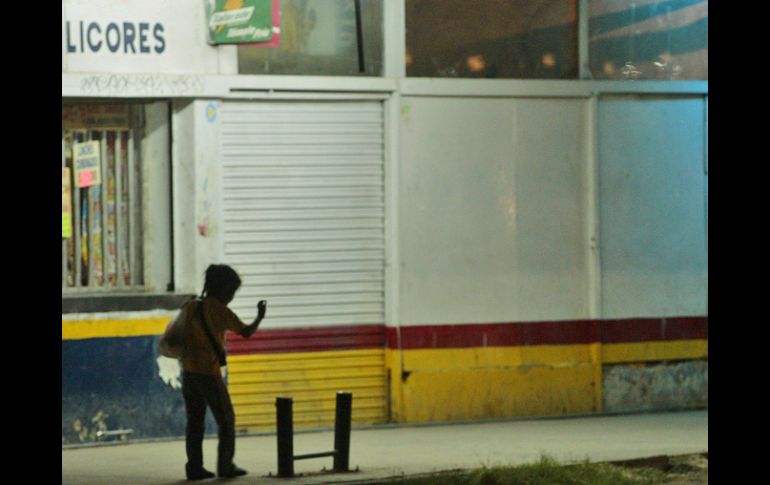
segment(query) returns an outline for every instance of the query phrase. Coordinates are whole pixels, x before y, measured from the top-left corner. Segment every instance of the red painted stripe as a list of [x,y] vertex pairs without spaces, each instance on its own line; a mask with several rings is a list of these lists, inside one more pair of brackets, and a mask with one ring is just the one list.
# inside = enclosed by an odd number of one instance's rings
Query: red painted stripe
[[247,340],[233,333],[228,333],[226,343],[228,354],[233,355],[268,353],[306,352],[340,350],[353,350],[385,347],[385,327],[381,325],[360,325],[356,326],[342,326],[307,329],[273,329],[259,330]]
[[[411,326],[401,326],[402,349],[485,347],[489,346],[518,346],[550,344],[561,345],[589,343],[591,335],[591,321],[552,321],[550,322],[533,322],[511,323]],[[395,328],[387,328],[389,348],[397,348],[397,334]]]
[[602,322],[602,343],[629,343],[651,341],[662,341],[692,339],[707,339],[707,317],[676,317],[674,318],[653,318],[616,320]]
[[[596,342],[607,343],[628,343],[652,341],[667,341],[693,339],[707,339],[707,317],[675,317],[673,318],[657,318],[591,321],[511,322],[513,323],[443,325],[402,326],[400,330],[401,334],[401,348],[408,349],[452,348],[496,346],[554,345],[585,344]],[[387,348],[398,349],[398,334],[396,328],[387,327]]]
[[[500,346],[558,345],[585,344],[599,342],[608,344],[695,339],[708,339],[708,317],[668,317],[664,318],[643,318],[596,321],[590,320],[439,325],[401,326],[400,331],[402,349],[462,348]],[[281,329],[259,330],[249,340],[228,332],[227,339],[227,348],[230,355],[301,352],[386,348],[399,349],[397,328],[378,325],[359,325],[304,329]]]

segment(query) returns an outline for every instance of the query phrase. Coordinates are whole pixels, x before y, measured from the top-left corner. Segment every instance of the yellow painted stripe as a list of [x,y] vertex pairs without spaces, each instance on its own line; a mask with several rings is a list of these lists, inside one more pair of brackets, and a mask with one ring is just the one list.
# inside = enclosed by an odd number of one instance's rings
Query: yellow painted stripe
[[360,350],[267,354],[233,355],[228,358],[228,387],[236,414],[236,425],[239,430],[254,431],[270,430],[275,428],[275,398],[280,397],[292,397],[295,428],[331,427],[334,422],[334,409],[338,390],[353,393],[352,424],[367,424],[382,423],[387,420],[387,397],[385,349],[366,349]]
[[128,337],[161,335],[170,321],[170,317],[152,317],[154,318],[111,320],[63,321],[62,322],[62,340],[72,340],[96,338]]
[[554,415],[595,412],[595,395],[593,391],[594,372],[592,363],[575,363],[569,366],[551,366],[547,365],[466,369],[458,369],[447,371],[413,371],[403,384],[403,407],[402,414],[404,422],[424,422],[518,416]]
[[402,381],[399,350],[389,350],[385,355],[390,374],[391,417],[394,421],[409,423],[533,415],[554,415],[595,411],[600,394],[595,391],[595,384],[600,367],[598,349],[588,344],[559,345],[461,348],[424,349],[403,351],[404,368],[408,373]]
[[[708,357],[708,340],[697,340],[657,341],[639,343],[493,347],[422,349],[400,351],[390,348],[386,353],[386,365],[390,373],[390,414],[395,422],[424,422],[495,417],[500,416],[556,415],[602,411],[602,366],[607,364],[699,359]],[[406,375],[401,379],[401,359]]]
[[589,345],[589,350],[593,371],[593,381],[594,403],[595,412],[602,412],[604,408],[603,401],[603,389],[602,385],[603,381],[602,350],[602,344],[598,342],[595,342]]
[[699,359],[708,357],[708,340],[677,340],[675,341],[661,341],[634,343],[606,344],[602,345],[602,363],[646,362],[653,361]]

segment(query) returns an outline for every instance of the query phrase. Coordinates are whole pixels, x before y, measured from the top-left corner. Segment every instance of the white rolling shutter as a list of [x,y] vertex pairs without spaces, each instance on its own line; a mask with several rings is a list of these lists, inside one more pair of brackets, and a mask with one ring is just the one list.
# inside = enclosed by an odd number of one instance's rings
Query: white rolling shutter
[[230,306],[246,322],[256,316],[256,303],[260,298],[269,300],[269,319],[265,321],[266,328],[384,323],[384,144],[382,103],[378,102],[224,102],[222,110],[221,150],[223,167],[223,262],[235,267],[244,282]]

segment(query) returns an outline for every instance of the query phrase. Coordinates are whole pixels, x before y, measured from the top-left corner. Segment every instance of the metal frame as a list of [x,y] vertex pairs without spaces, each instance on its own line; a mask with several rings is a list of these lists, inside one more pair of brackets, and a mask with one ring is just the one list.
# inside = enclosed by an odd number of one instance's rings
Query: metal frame
[[[94,212],[92,206],[92,194],[90,188],[85,189],[85,202],[88,208],[88,239],[87,243],[88,247],[88,271],[87,280],[88,282],[87,287],[91,288],[95,287],[94,282],[94,255],[93,244],[94,234],[93,230],[94,226]],[[93,130],[87,130],[86,141],[93,141]]]
[[123,280],[121,276],[120,254],[125,250],[122,246],[123,237],[122,234],[122,215],[123,207],[121,194],[122,192],[122,181],[121,158],[123,138],[123,132],[117,132],[115,146],[115,178],[116,230],[115,234],[116,254],[116,287],[123,287]]
[[[136,229],[141,215],[134,204],[129,203],[128,239],[124,239],[125,223],[122,213],[124,206],[121,194],[124,184],[128,183],[129,201],[141,201],[138,190],[141,180],[138,181],[136,153],[134,149],[134,129],[127,130],[90,130],[74,131],[73,142],[94,140],[96,132],[101,134],[100,148],[102,183],[100,198],[101,208],[101,226],[102,234],[101,247],[103,262],[101,270],[104,284],[100,286],[95,283],[93,240],[94,214],[90,207],[88,213],[88,245],[89,249],[88,262],[88,285],[82,285],[81,242],[81,190],[73,184],[72,190],[73,196],[73,234],[71,239],[74,246],[74,286],[67,285],[67,240],[62,240],[62,295],[76,296],[88,293],[106,293],[129,290],[142,290],[138,285],[139,263],[141,259],[137,255],[141,247],[141,233]],[[107,145],[108,133],[115,133],[114,153],[115,157],[115,196],[116,212],[115,216],[116,272],[116,285],[112,287],[107,285],[109,274],[106,263],[108,251],[107,230],[108,225],[107,208],[107,180],[108,176]],[[123,136],[127,136],[128,180],[124,180],[121,168],[121,153],[123,146]],[[122,253],[127,255],[131,281],[127,285],[122,277],[120,260]],[[66,166],[66,147],[62,137],[62,167]],[[91,204],[91,194],[87,192],[84,201]],[[128,247],[124,247],[123,240],[128,241]],[[66,130],[62,130],[63,137]]]
[[[128,214],[129,218],[128,227],[128,249],[129,286],[134,287],[137,283],[136,277],[138,268],[136,255],[137,247],[137,210],[136,205],[130,203]],[[128,198],[129,202],[139,199],[137,192],[137,176],[135,156],[135,139],[133,129],[128,132],[127,168],[128,180]]]
[[[170,94],[160,85],[153,91],[127,89],[119,93],[100,92],[97,97],[108,98],[126,98],[141,96],[147,99],[189,98],[196,99],[273,99],[277,98],[308,99],[331,99],[335,97],[347,99],[364,95],[378,95],[398,93],[402,95],[498,97],[503,96],[570,97],[605,93],[628,94],[689,94],[704,95],[708,93],[708,81],[656,80],[634,81],[555,80],[479,79],[417,78],[369,78],[292,76],[189,75],[200,79],[204,89],[198,92]],[[62,97],[83,97],[89,95],[82,90],[80,83],[91,75],[62,73]],[[124,74],[128,78],[141,78],[143,74]]]
[[588,6],[588,0],[578,0],[577,33],[578,69],[579,75],[579,79],[584,80],[592,78],[589,61],[589,20],[590,16]]
[[[69,239],[62,239],[62,283],[62,287],[66,287],[67,283],[68,269],[67,271],[68,255],[67,248]],[[62,168],[66,168],[66,148],[64,138],[65,131],[66,130],[62,129],[62,156],[61,160]],[[72,187],[70,187],[70,197],[72,197]],[[72,224],[72,215],[70,218],[70,224]],[[73,210],[72,203],[70,209]],[[75,235],[73,230],[72,237]]]
[[[73,182],[71,190],[73,198],[73,231],[72,242],[74,251],[73,254],[74,287],[79,287],[81,278],[81,267],[80,263],[81,253],[79,236],[80,226],[80,195],[79,190]],[[72,142],[73,144],[76,138],[73,135]],[[73,178],[74,176],[74,163],[73,165]]]
[[107,185],[107,141],[108,135],[106,130],[101,130],[101,141],[100,145],[101,151],[100,157],[101,165],[100,169],[102,178],[101,198],[102,222],[102,235],[101,239],[102,245],[102,256],[103,260],[102,267],[102,272],[103,282],[107,284],[109,277],[107,266],[108,243],[107,238],[109,221],[107,217],[107,196],[108,192]]

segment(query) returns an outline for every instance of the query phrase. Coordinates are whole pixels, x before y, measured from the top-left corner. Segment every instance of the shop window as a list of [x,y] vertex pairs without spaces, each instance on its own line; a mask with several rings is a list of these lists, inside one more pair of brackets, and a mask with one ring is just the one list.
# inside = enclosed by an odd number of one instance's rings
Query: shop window
[[589,53],[591,72],[595,79],[628,80],[708,80],[708,0],[590,0],[589,40],[590,44]]
[[279,0],[280,32],[278,47],[243,44],[238,45],[238,73],[243,74],[378,76],[382,75],[383,63],[382,47],[383,43],[382,12],[383,0],[326,0],[322,2],[306,0]]
[[510,78],[533,79],[578,79],[577,42],[577,0],[486,0],[482,2],[472,2],[465,0],[406,0],[406,74],[412,77]]
[[141,139],[143,111],[141,105],[123,104],[62,104],[62,292],[88,289],[129,289],[143,286],[142,210],[141,198]]

